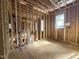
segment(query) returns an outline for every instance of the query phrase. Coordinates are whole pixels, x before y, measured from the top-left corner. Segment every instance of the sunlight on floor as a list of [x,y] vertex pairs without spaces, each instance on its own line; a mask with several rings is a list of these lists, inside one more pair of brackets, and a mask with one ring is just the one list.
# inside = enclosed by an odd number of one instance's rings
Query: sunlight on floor
[[76,54],[74,55],[70,58],[68,59],[79,59],[79,54]]
[[68,55],[70,56],[64,58],[68,59],[72,59],[77,53],[78,52],[74,52]]

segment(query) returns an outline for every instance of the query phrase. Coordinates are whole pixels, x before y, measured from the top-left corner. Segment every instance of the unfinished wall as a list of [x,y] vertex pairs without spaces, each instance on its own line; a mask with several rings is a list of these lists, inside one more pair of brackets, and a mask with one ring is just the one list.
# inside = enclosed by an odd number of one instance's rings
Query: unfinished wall
[[2,19],[1,15],[2,17],[1,6],[1,0],[0,1],[0,59],[5,59],[3,58],[4,54],[4,50],[3,41],[3,37],[2,24]]
[[[76,3],[72,3],[64,7],[63,7],[60,9],[50,13],[51,17],[51,19],[50,26],[51,24],[50,29],[50,33],[51,31],[50,36],[51,38],[56,40],[63,41],[74,44],[78,45],[79,43],[79,2],[74,2]],[[55,29],[55,14],[65,11],[66,15],[65,13],[65,24],[68,23],[70,23],[70,27],[67,27],[66,24],[64,29]]]

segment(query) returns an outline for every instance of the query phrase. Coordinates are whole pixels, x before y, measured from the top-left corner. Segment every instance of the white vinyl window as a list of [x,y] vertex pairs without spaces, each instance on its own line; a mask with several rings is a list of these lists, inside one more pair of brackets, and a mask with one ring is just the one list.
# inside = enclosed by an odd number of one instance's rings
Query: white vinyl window
[[64,19],[64,14],[58,14],[60,15],[56,15],[55,18],[55,28],[58,29],[63,29],[64,27],[64,21],[65,17]]
[[44,20],[41,20],[41,31],[44,31]]

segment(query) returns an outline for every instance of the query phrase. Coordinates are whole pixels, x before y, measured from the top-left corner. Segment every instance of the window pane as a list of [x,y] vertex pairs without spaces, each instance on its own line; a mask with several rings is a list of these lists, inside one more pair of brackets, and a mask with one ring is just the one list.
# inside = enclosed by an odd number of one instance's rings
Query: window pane
[[61,15],[56,15],[55,20],[55,27],[59,29],[60,27],[61,29],[64,28],[64,14],[59,14]]
[[44,20],[41,20],[41,31],[44,31]]

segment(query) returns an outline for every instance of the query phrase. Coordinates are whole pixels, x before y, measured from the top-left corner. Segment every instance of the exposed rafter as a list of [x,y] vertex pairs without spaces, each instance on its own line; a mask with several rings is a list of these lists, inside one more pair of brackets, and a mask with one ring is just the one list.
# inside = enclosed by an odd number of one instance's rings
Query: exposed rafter
[[52,8],[40,0],[37,1],[39,1],[44,5],[48,7],[48,8]]
[[[28,4],[32,6],[36,9],[39,11],[46,13],[47,13],[47,10],[40,8],[42,7],[37,6],[34,4],[28,1],[24,0],[20,0],[20,3],[24,5],[27,5]],[[44,7],[46,6],[42,4]],[[47,9],[47,6],[46,7]],[[40,10],[38,10],[38,9],[39,9]]]
[[50,0],[50,2],[56,7],[59,5],[55,4],[53,0]]
[[[24,5],[28,4],[32,6],[36,7],[36,9],[38,9],[48,12],[54,11],[55,9],[59,9],[60,7],[65,6],[65,5],[74,1],[76,0],[48,0],[50,1],[46,0],[45,1],[45,2],[41,0],[21,0],[21,2],[20,3]],[[51,5],[49,4],[47,3],[51,3]]]
[[40,0],[39,0],[42,4],[46,5],[48,7],[47,11],[48,9],[48,12],[50,12],[54,10],[54,8],[53,8]]

